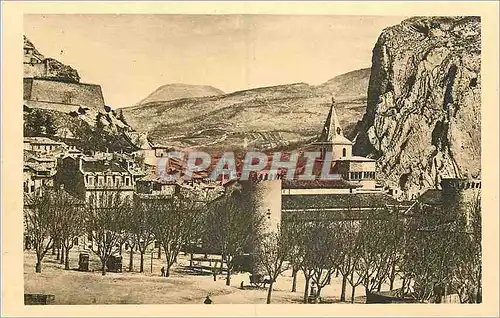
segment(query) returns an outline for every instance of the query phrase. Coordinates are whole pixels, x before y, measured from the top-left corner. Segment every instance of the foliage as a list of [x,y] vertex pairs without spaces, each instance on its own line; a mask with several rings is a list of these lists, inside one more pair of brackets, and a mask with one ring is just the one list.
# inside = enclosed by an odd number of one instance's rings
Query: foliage
[[45,136],[52,136],[56,134],[56,128],[52,117],[48,114],[40,110],[36,109],[30,109],[28,112],[24,111],[24,136],[28,137]]

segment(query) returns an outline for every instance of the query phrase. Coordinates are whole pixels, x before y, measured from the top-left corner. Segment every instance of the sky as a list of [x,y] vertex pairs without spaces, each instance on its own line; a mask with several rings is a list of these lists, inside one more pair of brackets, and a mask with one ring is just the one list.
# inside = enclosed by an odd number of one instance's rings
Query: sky
[[78,70],[82,82],[101,85],[106,104],[114,108],[130,106],[143,99],[161,85],[178,83],[213,86],[227,93],[252,88],[300,82],[316,85],[324,82],[337,75],[371,66],[372,49],[383,29],[401,22],[406,17],[351,16],[249,15],[147,15],[133,14],[99,15],[56,14],[50,15],[24,15],[24,32],[42,54],[56,59]]

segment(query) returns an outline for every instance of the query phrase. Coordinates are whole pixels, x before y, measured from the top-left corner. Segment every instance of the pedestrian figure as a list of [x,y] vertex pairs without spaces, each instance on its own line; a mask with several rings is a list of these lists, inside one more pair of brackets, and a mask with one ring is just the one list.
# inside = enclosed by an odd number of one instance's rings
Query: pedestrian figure
[[161,276],[165,276],[165,269],[163,266],[161,269]]
[[212,300],[210,299],[209,295],[207,295],[204,301],[204,304],[212,304]]
[[217,281],[217,274],[215,270],[211,273],[213,274],[213,280],[216,281]]

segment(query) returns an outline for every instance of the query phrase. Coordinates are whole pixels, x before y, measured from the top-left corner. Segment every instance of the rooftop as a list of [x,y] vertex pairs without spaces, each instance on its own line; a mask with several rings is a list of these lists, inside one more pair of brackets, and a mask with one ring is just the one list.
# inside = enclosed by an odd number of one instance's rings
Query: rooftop
[[297,210],[320,209],[334,209],[338,208],[347,209],[371,208],[389,206],[399,206],[402,204],[394,198],[384,193],[357,193],[353,194],[334,194],[320,195],[316,194],[308,195],[282,195],[282,210]]
[[89,173],[98,172],[104,172],[106,171],[124,173],[128,173],[128,171],[118,163],[114,161],[96,160],[90,160],[84,159],[82,163],[82,170],[85,172],[91,172]]
[[370,162],[374,162],[377,160],[370,158],[368,158],[360,156],[352,156],[349,158],[341,158],[337,161],[347,161]]
[[352,188],[356,188],[361,186],[357,185],[343,179],[329,180],[288,180],[284,179],[286,180],[282,180],[282,189],[301,189],[324,188],[334,188],[339,189]]
[[63,143],[59,142],[58,142],[46,137],[24,137],[24,143],[36,144],[53,145],[60,145]]

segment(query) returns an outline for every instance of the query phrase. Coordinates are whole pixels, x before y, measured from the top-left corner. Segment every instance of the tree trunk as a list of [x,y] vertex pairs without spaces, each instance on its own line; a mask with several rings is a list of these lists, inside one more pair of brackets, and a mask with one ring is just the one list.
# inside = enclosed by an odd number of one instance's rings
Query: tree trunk
[[144,270],[144,251],[141,251],[140,254],[140,272],[142,273]]
[[56,250],[56,260],[60,260],[60,249],[59,246]]
[[346,295],[347,277],[346,275],[342,275],[342,285],[341,290],[340,301],[344,301],[345,303],[346,297],[345,299]]
[[[357,288],[353,285],[351,285],[352,289],[351,294],[351,303],[354,303],[355,292],[355,288]],[[355,271],[351,272],[350,282],[354,282],[354,272]]]
[[37,260],[37,262],[35,268],[35,272],[37,273],[41,273],[41,260]]
[[393,263],[391,270],[390,279],[389,277],[390,283],[390,290],[392,291],[394,286],[395,276],[396,276],[395,273],[395,263]]
[[308,296],[310,280],[310,277],[305,277],[305,286],[303,298],[304,303],[306,303],[307,305],[308,300]]
[[227,267],[226,280],[226,285],[229,286],[230,286],[230,280],[231,272],[229,266]]
[[271,297],[273,285],[273,282],[271,282],[269,286],[267,295],[267,299],[266,303],[269,304],[271,304]]
[[352,305],[354,303],[355,293],[355,291],[356,287],[354,286],[352,286],[351,301]]
[[53,244],[52,247],[52,255],[55,255],[56,253],[56,244]]
[[161,259],[161,244],[159,244],[158,251],[158,259]]
[[401,296],[403,297],[405,296],[406,282],[406,278],[407,277],[403,276],[402,281],[402,285],[401,289],[402,291]]
[[70,269],[69,264],[69,256],[70,248],[66,248],[65,255],[65,270],[69,270]]
[[102,266],[101,270],[102,276],[105,276],[106,274],[106,261],[102,261]]
[[170,267],[168,264],[167,266],[165,274],[165,277],[169,277],[170,275]]
[[133,270],[133,249],[134,248],[130,247],[130,251],[129,266],[129,272],[132,272]]
[[481,280],[482,272],[482,267],[480,264],[479,268],[478,281],[476,295],[476,303],[482,303],[482,278]]
[[319,302],[320,295],[321,293],[321,289],[322,289],[318,284],[318,289],[316,294],[315,297],[315,303],[318,304]]
[[297,279],[297,275],[298,271],[297,269],[293,268],[292,273],[293,280],[292,283],[292,287],[291,291],[294,292],[296,292]]
[[64,244],[61,244],[60,248],[57,249],[57,254],[59,255],[60,253],[60,264],[65,264],[65,250],[66,248]]

